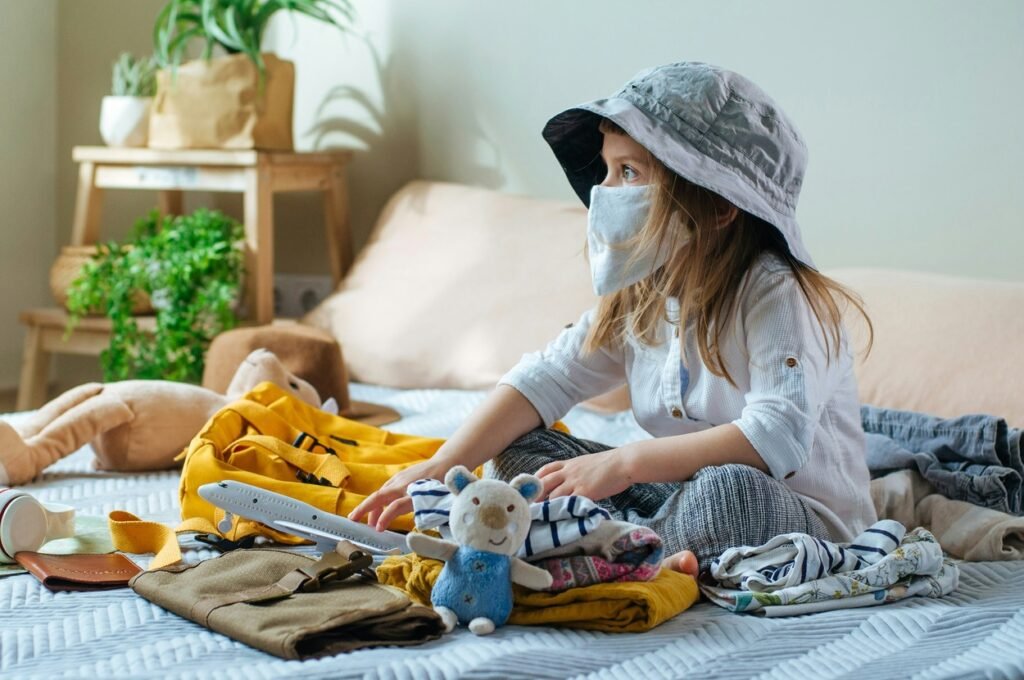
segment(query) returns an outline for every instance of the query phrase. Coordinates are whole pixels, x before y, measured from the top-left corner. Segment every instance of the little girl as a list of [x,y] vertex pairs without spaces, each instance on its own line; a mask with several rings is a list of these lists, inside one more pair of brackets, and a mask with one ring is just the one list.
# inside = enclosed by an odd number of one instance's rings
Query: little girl
[[[856,297],[816,270],[802,242],[794,214],[806,163],[806,147],[790,120],[760,88],[738,74],[705,63],[682,62],[641,72],[612,97],[584,104],[553,117],[543,132],[577,194],[588,206],[588,261],[599,302],[540,352],[525,355],[432,459],[400,472],[352,512],[380,529],[411,509],[405,486],[419,478],[441,478],[456,463],[472,468],[494,458],[492,473],[506,480],[523,471],[539,474],[548,497],[576,494],[599,500],[616,518],[650,527],[664,539],[668,567],[695,575],[729,547],[760,544],[781,533],[800,532],[835,541],[848,541],[875,521],[851,353],[840,315],[847,303],[865,313]],[[653,438],[614,448],[547,429],[574,405],[627,382],[636,420]]]

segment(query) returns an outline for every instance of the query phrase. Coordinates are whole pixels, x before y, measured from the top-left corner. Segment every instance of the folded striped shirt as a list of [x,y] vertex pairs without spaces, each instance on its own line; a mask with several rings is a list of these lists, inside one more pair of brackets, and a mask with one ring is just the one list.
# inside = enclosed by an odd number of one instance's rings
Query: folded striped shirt
[[956,564],[944,557],[941,547],[930,532],[920,527],[908,532],[900,523],[883,519],[860,534],[852,543],[839,545],[802,534],[781,535],[761,546],[729,549],[711,564],[711,576],[719,585],[702,582],[699,587],[711,601],[732,611],[769,616],[790,616],[837,609],[878,605],[917,596],[941,597],[957,590],[960,572]]
[[[603,521],[610,518],[610,514],[590,499],[580,496],[566,496],[530,504],[531,526],[524,544],[518,552],[518,556],[525,559],[542,555],[547,551],[574,543],[597,527]],[[452,494],[442,482],[432,479],[415,481],[406,488],[413,502],[414,519],[417,529],[446,528],[453,500]]]
[[877,562],[897,548],[906,534],[905,526],[893,520],[880,520],[860,534],[850,544],[838,544],[815,538],[803,533],[782,534],[757,547],[743,546],[727,550],[712,562],[711,574],[721,585],[755,591],[769,591],[793,586],[830,575],[858,570]]

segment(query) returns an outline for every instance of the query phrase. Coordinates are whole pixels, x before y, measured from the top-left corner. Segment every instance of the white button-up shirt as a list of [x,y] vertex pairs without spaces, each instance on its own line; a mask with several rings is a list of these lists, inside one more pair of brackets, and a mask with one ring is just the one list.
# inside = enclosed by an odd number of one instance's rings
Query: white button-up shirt
[[730,329],[720,338],[723,357],[736,386],[710,372],[701,360],[692,327],[681,342],[678,300],[669,299],[666,320],[659,325],[656,345],[649,347],[630,335],[622,345],[585,354],[582,348],[595,311],[591,309],[541,351],[528,354],[498,382],[514,387],[530,401],[548,427],[576,404],[627,382],[636,421],[655,438],[688,433],[731,422],[738,427],[762,457],[772,475],[805,499],[828,526],[834,541],[849,541],[877,520],[871,497],[853,359],[844,333],[839,356],[826,360],[826,344],[819,324],[788,265],[773,255],[762,255],[752,266],[739,293],[738,308]]

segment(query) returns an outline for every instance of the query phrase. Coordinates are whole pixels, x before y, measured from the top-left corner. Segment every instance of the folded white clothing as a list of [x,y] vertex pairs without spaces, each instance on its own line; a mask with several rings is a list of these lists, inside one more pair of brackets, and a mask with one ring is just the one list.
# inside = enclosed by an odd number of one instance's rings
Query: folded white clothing
[[861,569],[880,560],[898,547],[906,534],[905,526],[893,520],[880,520],[856,537],[851,544],[837,544],[800,533],[781,534],[759,547],[743,546],[727,550],[712,562],[711,575],[722,585],[756,591],[770,591],[796,585],[828,575]]
[[862,533],[852,543],[839,545],[802,534],[789,534],[777,537],[761,546],[732,548],[711,564],[710,575],[717,583],[701,583],[701,589],[712,602],[736,612],[750,612],[768,616],[781,616],[880,604],[918,595],[939,597],[950,593],[958,587],[959,569],[953,561],[944,558],[941,547],[930,532],[920,527],[908,533],[899,522],[884,519]]
[[[575,543],[595,529],[600,523],[610,518],[610,514],[590,499],[580,496],[566,496],[530,504],[531,527],[523,546],[519,549],[518,556],[525,559],[538,557],[552,550]],[[414,521],[418,529],[444,528],[448,521],[453,498],[448,488],[439,480],[425,479],[414,482],[408,486],[407,491],[413,501]]]

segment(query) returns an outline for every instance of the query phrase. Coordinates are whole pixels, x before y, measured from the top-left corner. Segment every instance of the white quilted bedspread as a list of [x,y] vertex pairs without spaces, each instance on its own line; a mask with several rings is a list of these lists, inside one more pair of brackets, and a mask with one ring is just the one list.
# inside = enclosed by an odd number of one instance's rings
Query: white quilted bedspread
[[[461,630],[441,640],[413,648],[368,650],[307,662],[283,661],[175,616],[125,590],[90,593],[50,593],[28,574],[0,578],[0,678],[242,678],[481,678],[681,678],[1024,678],[1024,563],[977,563],[961,565],[960,590],[943,600],[916,599],[865,609],[830,612],[785,619],[767,619],[729,613],[705,602],[645,634],[614,634],[509,626],[481,639]],[[73,504],[80,513],[102,515],[116,508],[174,525],[178,518],[176,473],[113,474],[91,471],[91,451],[84,449],[50,469],[43,480],[27,488],[42,499]],[[353,398],[390,404],[405,416],[390,430],[434,436],[448,436],[481,398],[481,393],[431,390],[403,391],[353,384]],[[608,418],[577,409],[565,420],[577,436],[615,444],[644,436],[628,413]],[[188,560],[210,557],[210,552],[190,551]]]

